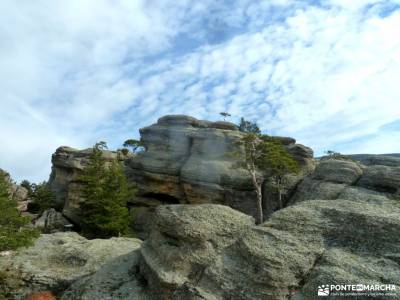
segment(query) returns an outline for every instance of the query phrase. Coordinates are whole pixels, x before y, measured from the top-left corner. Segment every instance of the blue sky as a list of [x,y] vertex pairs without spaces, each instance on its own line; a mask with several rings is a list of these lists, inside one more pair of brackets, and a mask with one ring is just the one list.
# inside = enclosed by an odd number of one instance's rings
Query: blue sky
[[297,1],[277,0],[262,1],[244,0],[231,1],[147,0],[78,0],[58,1],[2,0],[0,4],[0,132],[0,167],[9,171],[17,181],[25,178],[35,181],[48,179],[51,155],[58,146],[67,145],[78,148],[87,148],[99,140],[106,140],[112,148],[117,148],[125,139],[138,136],[138,128],[154,123],[158,117],[167,114],[188,114],[198,118],[218,120],[220,111],[229,111],[235,123],[241,116],[257,122],[265,133],[295,137],[299,142],[312,147],[318,155],[329,149],[349,153],[381,153],[400,152],[400,1],[356,0]]

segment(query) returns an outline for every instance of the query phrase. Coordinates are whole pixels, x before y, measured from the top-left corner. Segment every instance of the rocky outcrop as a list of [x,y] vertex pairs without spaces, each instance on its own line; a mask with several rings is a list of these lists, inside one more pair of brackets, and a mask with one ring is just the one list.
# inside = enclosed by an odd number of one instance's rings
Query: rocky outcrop
[[28,199],[28,190],[25,188],[15,183],[11,178],[10,174],[4,170],[0,169],[0,173],[4,175],[6,180],[9,183],[10,187],[9,194],[10,192],[10,198],[20,203],[21,205],[25,203]]
[[361,176],[363,172],[361,166],[355,162],[347,160],[339,160],[329,159],[325,160],[319,164],[312,176],[313,179],[319,180],[336,183],[342,183],[350,185],[354,184]]
[[369,158],[370,165],[363,165],[358,162],[347,159],[325,159],[320,161],[313,173],[299,184],[294,195],[289,202],[291,204],[303,201],[317,199],[325,199],[329,200],[342,199],[352,200],[357,199],[362,199],[366,201],[378,201],[395,197],[400,193],[400,166],[373,165],[372,162],[383,163],[387,160],[376,159],[375,161],[371,155]]
[[[233,168],[238,160],[230,154],[238,149],[237,142],[243,135],[234,124],[226,122],[215,122],[203,121],[187,116],[166,116],[159,119],[157,123],[140,130],[141,140],[146,150],[129,160],[127,171],[130,179],[138,184],[139,190],[139,195],[132,205],[139,207],[163,204],[195,204],[212,203],[226,205],[250,215],[255,215],[255,193],[249,176],[244,169]],[[296,144],[294,139],[281,137],[274,138],[281,141],[300,163],[302,167],[302,173],[292,180],[290,192],[304,176],[313,170],[314,163],[312,149]],[[265,208],[268,212],[277,208],[273,205]]]
[[10,253],[8,255],[0,257],[0,299],[22,299],[33,292],[50,290],[56,294],[59,294],[75,281],[96,271],[105,263],[112,259],[126,254],[140,247],[141,241],[136,239],[124,238],[114,238],[106,240],[94,239],[96,240],[87,240],[76,233],[71,232],[59,233],[41,235],[33,247]]
[[[151,207],[166,204],[195,204],[212,203],[226,205],[250,215],[255,215],[256,199],[255,192],[249,176],[246,170],[235,167],[237,160],[231,153],[238,150],[237,142],[243,135],[234,124],[227,122],[213,122],[198,120],[188,116],[176,115],[161,117],[156,124],[140,129],[141,141],[145,150],[134,156],[123,156],[121,152],[119,158],[126,164],[126,172],[129,180],[138,186],[138,196],[131,200],[132,213],[137,216],[133,226],[140,234],[151,218]],[[91,149],[81,151],[67,147],[59,147],[53,155],[52,160],[53,165],[49,183],[57,198],[57,205],[67,218],[80,225],[80,206],[82,185],[79,181],[79,176],[86,165]],[[301,174],[288,176],[288,192],[283,202],[287,202],[299,182],[314,169],[313,151],[307,147],[297,144],[294,139],[285,137],[272,137],[281,142],[301,165]],[[268,199],[264,208],[265,214],[269,214],[278,209],[277,196],[266,180],[264,185],[265,195]],[[103,155],[107,161],[118,158],[116,152],[104,151]]]
[[381,165],[373,165],[367,167],[365,171],[358,184],[360,186],[384,192],[391,193],[400,193],[400,166],[393,167]]
[[400,153],[395,153],[397,154],[360,154],[346,155],[344,156],[357,161],[358,161],[365,165],[376,165],[391,166],[395,166],[399,167],[400,165]]
[[[252,218],[225,206],[211,204],[158,206],[154,211],[155,219],[149,237],[143,244],[140,250],[118,258],[106,265],[93,275],[73,284],[66,292],[63,299],[75,299],[76,295],[82,295],[82,299],[177,299],[204,299],[211,300],[234,299],[244,300],[267,299],[318,299],[317,292],[319,286],[327,284],[397,284],[400,274],[399,252],[400,248],[400,207],[398,202],[384,200],[385,205],[363,201],[335,200],[315,200],[302,202],[274,213],[268,221],[256,227]],[[390,291],[394,300],[400,298],[400,290]],[[375,299],[387,299],[384,294]]]
[[53,208],[51,208],[43,212],[40,217],[33,222],[35,227],[40,229],[42,232],[47,233],[52,233],[60,231],[64,231],[69,230],[70,226],[72,230],[73,225],[59,212],[58,212]]
[[[79,205],[82,200],[81,193],[82,185],[79,179],[83,169],[87,166],[89,156],[90,156],[92,149],[79,150],[64,146],[58,148],[52,156],[52,170],[49,181],[49,185],[56,197],[54,206],[58,209],[61,210],[63,214],[73,221],[78,224],[80,223],[80,210]],[[103,157],[107,163],[115,159],[119,159],[123,161],[128,157],[121,152],[108,151],[104,150],[103,153]]]
[[69,300],[73,299],[86,300],[91,300],[95,299],[104,300],[154,300],[149,290],[145,280],[139,273],[140,250],[136,250],[110,260],[99,268],[100,269],[92,275],[87,276],[75,281],[62,295],[61,300]]

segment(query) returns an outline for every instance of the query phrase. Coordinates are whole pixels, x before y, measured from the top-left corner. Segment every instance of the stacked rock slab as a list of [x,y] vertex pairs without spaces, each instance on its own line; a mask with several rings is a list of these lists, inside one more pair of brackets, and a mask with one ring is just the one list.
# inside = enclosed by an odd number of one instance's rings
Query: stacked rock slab
[[[255,215],[255,206],[256,197],[250,178],[246,170],[235,167],[237,160],[231,153],[238,150],[237,142],[243,135],[234,124],[226,122],[216,122],[202,121],[185,115],[172,115],[160,118],[156,124],[140,129],[141,141],[145,147],[145,151],[132,158],[128,163],[128,174],[130,179],[138,184],[139,190],[139,196],[135,201],[134,206],[152,206],[162,204],[195,204],[212,203],[226,205],[250,215]],[[292,189],[298,181],[313,169],[313,154],[311,149],[301,145],[295,144],[295,139],[280,137],[275,138],[281,141],[301,164],[303,171],[301,176],[292,180]],[[275,206],[269,209],[275,210]]]
[[360,162],[346,158],[342,159],[325,159],[320,162],[313,173],[299,184],[294,195],[290,200],[291,204],[302,201],[318,199],[325,199],[336,200],[334,199],[360,200],[374,202],[398,197],[400,193],[400,160],[396,163],[396,158],[382,158],[382,156],[376,156],[376,160],[373,156],[369,156],[369,160],[368,165],[361,164]]
[[[124,162],[128,179],[138,186],[138,195],[132,200],[133,214],[135,214],[134,229],[140,233],[147,225],[149,208],[165,204],[195,204],[212,203],[226,205],[250,215],[255,215],[255,207],[256,195],[247,171],[236,167],[237,160],[232,153],[238,151],[237,142],[243,135],[234,124],[227,122],[209,122],[182,115],[171,115],[160,118],[156,124],[140,129],[141,141],[146,149],[137,155],[119,156]],[[59,147],[52,157],[52,171],[49,183],[57,198],[56,206],[61,210],[66,217],[75,223],[80,224],[80,213],[79,204],[83,200],[81,194],[82,185],[78,178],[87,164],[91,149],[79,150],[68,147]],[[288,183],[288,193],[284,201],[288,200],[299,181],[311,172],[314,167],[313,151],[307,147],[297,144],[294,139],[285,137],[273,137],[281,142],[301,165],[301,173],[295,176],[290,176]],[[263,188],[265,197],[265,215],[269,214],[278,208],[277,197],[266,181]],[[108,161],[117,158],[118,152],[104,151],[102,156]]]

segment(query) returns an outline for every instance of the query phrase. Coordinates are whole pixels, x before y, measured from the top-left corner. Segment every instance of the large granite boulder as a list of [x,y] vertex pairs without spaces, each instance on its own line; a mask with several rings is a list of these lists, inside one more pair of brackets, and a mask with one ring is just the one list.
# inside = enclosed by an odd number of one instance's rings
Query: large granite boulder
[[87,240],[76,233],[72,232],[57,233],[41,235],[32,247],[9,253],[4,256],[0,256],[0,299],[13,299],[18,300],[33,292],[49,290],[58,295],[76,280],[93,273],[99,269],[103,264],[112,259],[126,254],[140,247],[141,241],[136,239],[126,238],[113,238],[106,240],[97,239],[93,240]]
[[108,261],[103,265],[92,275],[86,276],[77,280],[65,291],[60,299],[65,300],[77,299],[82,300],[91,300],[95,299],[104,300],[154,300],[150,293],[145,281],[138,271],[140,259],[140,250],[134,250],[129,253],[117,257]]
[[[130,179],[138,184],[139,194],[132,204],[139,207],[163,204],[195,204],[210,203],[226,205],[250,215],[255,215],[255,192],[248,174],[246,170],[234,167],[238,159],[230,154],[238,149],[237,142],[243,135],[234,124],[226,122],[213,122],[198,120],[189,116],[177,115],[161,117],[156,124],[140,129],[141,138],[145,151],[132,158],[128,163],[127,173]],[[290,194],[300,180],[312,171],[314,166],[313,153],[310,148],[296,144],[294,139],[281,137],[274,138],[281,141],[299,162],[302,168],[301,174],[291,180]],[[268,201],[275,204],[270,208],[266,207],[266,211],[272,211],[276,209],[277,195],[268,195]]]
[[[122,256],[107,264],[93,275],[73,284],[65,293],[63,299],[75,299],[79,294],[84,299],[164,299],[220,300],[227,299],[251,300],[266,299],[319,299],[317,295],[318,288],[323,285],[354,285],[358,284],[389,285],[397,284],[400,277],[399,253],[400,249],[400,206],[398,202],[384,199],[384,204],[345,200],[323,200],[305,201],[274,213],[268,221],[256,227],[252,218],[225,206],[208,204],[202,205],[168,205],[155,208],[155,217],[149,237],[141,246],[140,255],[136,252]],[[391,292],[393,299],[400,299],[399,288]],[[374,299],[388,299],[390,294],[376,295]],[[361,293],[357,299],[364,299]]]
[[73,228],[73,224],[70,223],[61,213],[57,211],[53,208],[46,210],[41,214],[39,218],[38,218],[33,221],[34,228],[35,227],[41,230],[42,232],[47,233],[52,233],[60,231],[64,231],[69,230],[69,227]]
[[400,193],[400,166],[391,166],[377,165],[373,165],[367,167],[363,175],[357,185],[364,187],[373,189],[384,192],[391,193]]
[[[49,180],[49,186],[56,197],[54,206],[58,209],[67,217],[79,225],[80,221],[80,201],[82,201],[81,193],[82,185],[79,178],[83,170],[88,164],[88,159],[92,151],[92,149],[79,150],[64,146],[58,148],[52,156],[52,171]],[[115,159],[119,159],[123,162],[129,156],[125,155],[121,152],[109,151],[103,150],[102,154],[107,163]]]
[[[388,200],[394,197],[400,193],[400,167],[395,166],[379,165],[387,161],[380,155],[375,156],[369,155],[368,158],[369,165],[364,165],[358,162],[347,159],[325,159],[320,161],[312,174],[304,179],[297,187],[294,194],[287,203],[291,204],[307,200],[320,199],[325,199],[329,200],[342,199],[352,200],[361,199],[366,201],[375,202],[384,199]],[[372,162],[378,163],[373,166]]]
[[323,161],[316,167],[315,171],[312,176],[315,179],[329,182],[338,183],[342,183],[346,184],[351,185],[358,181],[361,176],[363,172],[360,164],[353,161],[348,160],[328,159]]

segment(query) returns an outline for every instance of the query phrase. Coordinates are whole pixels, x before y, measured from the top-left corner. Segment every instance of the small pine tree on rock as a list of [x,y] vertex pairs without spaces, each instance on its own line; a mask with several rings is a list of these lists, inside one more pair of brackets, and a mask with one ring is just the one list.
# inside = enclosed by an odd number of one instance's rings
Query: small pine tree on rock
[[248,171],[256,193],[256,224],[262,223],[264,219],[263,212],[263,205],[262,184],[266,176],[272,177],[275,189],[278,193],[280,205],[282,209],[282,196],[285,187],[284,182],[284,177],[289,173],[294,173],[298,172],[299,167],[297,163],[280,143],[274,142],[269,136],[258,134],[258,130],[245,131],[242,137],[237,143],[241,150],[231,153],[234,156],[240,160],[234,166],[234,168],[242,168]]
[[257,123],[246,120],[242,117],[238,126],[240,131],[242,132],[258,134],[261,134],[261,131],[258,126]]
[[273,140],[266,136],[261,137],[268,143],[266,154],[266,159],[268,174],[271,177],[273,186],[278,195],[279,209],[283,208],[282,197],[287,191],[286,187],[287,175],[290,174],[295,174],[300,172],[300,167],[297,161],[292,157],[281,143]]
[[0,251],[14,250],[20,247],[28,246],[32,244],[35,238],[39,237],[39,231],[29,226],[31,219],[21,215],[17,207],[17,202],[10,199],[9,194],[9,183],[6,179],[5,174],[0,172]]

